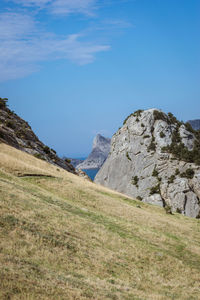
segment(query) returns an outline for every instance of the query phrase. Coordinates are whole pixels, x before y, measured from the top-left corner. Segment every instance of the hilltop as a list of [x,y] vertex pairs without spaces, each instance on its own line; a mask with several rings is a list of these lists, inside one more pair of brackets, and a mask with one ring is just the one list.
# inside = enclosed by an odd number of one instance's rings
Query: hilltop
[[85,180],[62,169],[5,144],[1,142],[0,147],[0,258],[0,296],[1,300],[10,299],[41,299],[45,300],[66,299],[93,299],[97,300],[110,299],[166,300],[171,299],[199,299],[200,249],[200,225],[199,220],[184,217],[179,214],[167,215],[162,208],[143,203]]
[[72,173],[76,173],[74,168],[70,163],[68,159],[64,160],[58,157],[55,150],[42,143],[35,134],[31,128],[29,124],[8,108],[6,97],[5,99],[0,98],[0,141],[1,141],[16,148],[31,154],[36,157],[44,160],[48,162],[59,166],[63,168]]
[[200,132],[193,129],[190,124],[178,121],[171,113],[167,114],[157,109],[150,109],[148,110],[139,110],[132,114],[125,120],[123,126],[115,134],[112,139],[110,153],[106,161],[98,173],[95,178],[95,182],[133,197],[136,197],[144,202],[160,205],[173,212],[175,211],[191,217],[200,218]]

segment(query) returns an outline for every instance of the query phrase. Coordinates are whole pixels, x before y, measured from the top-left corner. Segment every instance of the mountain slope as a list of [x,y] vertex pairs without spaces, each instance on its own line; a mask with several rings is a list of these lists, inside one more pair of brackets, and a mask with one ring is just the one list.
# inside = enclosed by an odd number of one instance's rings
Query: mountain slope
[[72,300],[93,299],[97,300],[110,299],[136,299],[140,300],[169,299],[199,299],[200,249],[200,225],[199,220],[184,217],[179,214],[167,215],[162,208],[149,205],[129,198],[123,195],[82,179],[64,170],[4,144],[0,144],[0,295],[0,299],[41,299],[46,300],[65,299]]
[[184,124],[180,122],[171,114],[166,115],[162,111],[154,109],[150,109],[145,111],[137,111],[129,116],[124,122],[123,127],[116,132],[112,139],[112,143],[110,154],[102,167],[95,177],[95,182],[124,193],[149,203],[166,206],[173,210],[192,217],[200,217],[200,133],[193,130],[189,124]]
[[59,166],[65,169],[70,172],[75,173],[74,167],[67,161],[63,160],[57,156],[55,151],[42,143],[31,129],[30,125],[7,107],[7,100],[0,98],[0,140],[16,148],[26,152],[33,155],[38,158],[45,160],[51,163]]
[[98,134],[94,139],[93,144],[92,151],[86,160],[76,166],[77,169],[97,169],[101,167],[106,159],[109,153],[110,149],[110,144],[111,140],[110,138],[106,138]]
[[200,119],[195,119],[197,120],[189,120],[188,123],[192,125],[190,126],[192,126],[194,130],[200,130]]

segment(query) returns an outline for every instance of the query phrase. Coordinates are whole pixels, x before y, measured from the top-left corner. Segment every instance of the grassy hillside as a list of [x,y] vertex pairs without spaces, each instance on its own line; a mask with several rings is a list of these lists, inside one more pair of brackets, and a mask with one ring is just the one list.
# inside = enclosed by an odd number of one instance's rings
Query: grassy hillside
[[179,214],[167,215],[161,208],[145,204],[89,182],[63,170],[15,149],[4,144],[0,144],[0,299],[46,299],[50,300],[69,299],[125,299],[129,300],[140,299],[200,299],[200,220],[184,217]]

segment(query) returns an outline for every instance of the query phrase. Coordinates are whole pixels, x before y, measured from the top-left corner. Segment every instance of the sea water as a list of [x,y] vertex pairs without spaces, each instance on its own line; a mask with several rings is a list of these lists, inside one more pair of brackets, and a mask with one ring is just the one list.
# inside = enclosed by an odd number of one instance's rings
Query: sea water
[[92,180],[93,181],[96,175],[99,170],[100,169],[83,169],[83,170]]

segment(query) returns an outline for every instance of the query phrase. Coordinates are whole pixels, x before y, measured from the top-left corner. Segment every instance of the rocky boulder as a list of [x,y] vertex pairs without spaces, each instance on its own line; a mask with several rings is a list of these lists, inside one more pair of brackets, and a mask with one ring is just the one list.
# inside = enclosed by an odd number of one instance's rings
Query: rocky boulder
[[175,211],[191,217],[200,217],[200,139],[199,132],[194,131],[190,125],[180,122],[170,113],[167,115],[161,111],[156,109],[150,109],[145,111],[140,110],[130,115],[124,122],[123,127],[116,132],[111,141],[111,148],[110,153],[105,163],[95,177],[95,182],[103,185],[141,200],[145,202],[171,208],[172,211]]

